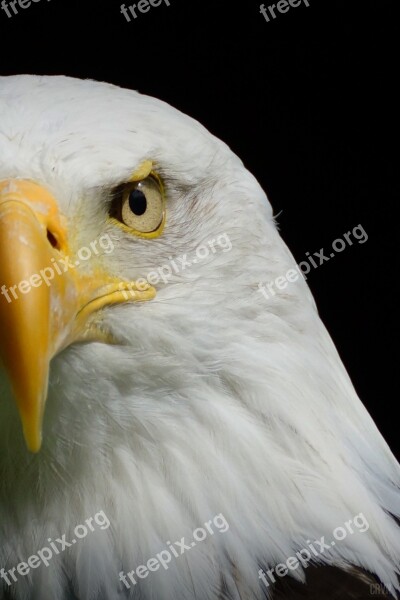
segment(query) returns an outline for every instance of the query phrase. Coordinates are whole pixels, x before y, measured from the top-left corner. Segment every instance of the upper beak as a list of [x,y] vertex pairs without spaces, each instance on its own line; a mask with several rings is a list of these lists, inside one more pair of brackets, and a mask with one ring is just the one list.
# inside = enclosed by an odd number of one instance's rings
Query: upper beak
[[69,250],[66,222],[59,213],[56,200],[47,190],[34,182],[22,180],[0,181],[0,329],[3,333],[0,340],[0,358],[7,372],[20,414],[26,443],[30,451],[39,452],[42,441],[42,424],[47,393],[50,361],[60,351],[74,341],[96,336],[91,327],[92,315],[103,306],[123,302],[129,299],[146,300],[154,297],[156,291],[151,286],[138,288],[132,283],[112,277],[97,267],[81,273]]

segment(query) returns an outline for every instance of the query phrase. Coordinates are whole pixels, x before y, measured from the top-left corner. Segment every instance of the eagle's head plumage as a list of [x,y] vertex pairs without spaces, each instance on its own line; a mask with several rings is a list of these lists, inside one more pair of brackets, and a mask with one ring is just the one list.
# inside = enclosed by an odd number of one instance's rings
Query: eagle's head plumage
[[[102,510],[111,523],[54,558],[50,566],[35,569],[3,589],[18,600],[45,600],[141,598],[150,600],[242,598],[257,599],[274,592],[260,581],[258,570],[284,562],[311,540],[332,537],[333,530],[361,512],[368,519],[369,531],[347,537],[313,560],[340,568],[361,568],[374,574],[393,592],[398,585],[400,534],[393,516],[399,516],[400,468],[356,394],[334,346],[319,317],[309,288],[301,276],[266,300],[258,286],[297,268],[294,259],[279,235],[270,205],[261,187],[230,149],[194,120],[158,100],[102,83],[59,77],[14,76],[0,79],[0,355],[0,567],[9,570],[64,533],[70,540],[75,526]],[[230,528],[222,535],[214,534],[128,590],[118,578],[163,550],[168,541],[180,540],[217,515],[223,515]],[[308,572],[300,566],[292,575],[302,581]]]

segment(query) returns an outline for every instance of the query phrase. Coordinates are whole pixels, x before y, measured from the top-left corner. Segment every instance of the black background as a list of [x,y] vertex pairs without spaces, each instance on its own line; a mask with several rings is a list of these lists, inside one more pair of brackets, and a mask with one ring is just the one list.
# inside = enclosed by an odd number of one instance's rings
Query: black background
[[347,247],[341,254],[311,273],[308,280],[323,318],[360,395],[395,453],[400,456],[398,425],[395,418],[399,395],[397,387],[398,272],[395,254],[398,231],[395,215],[395,175],[397,139],[394,129],[398,103],[395,97],[398,68],[395,41],[397,34],[396,0],[309,0],[311,6],[300,5],[267,24],[255,0],[172,0],[128,23],[120,12],[120,0],[41,0],[10,18],[0,10],[0,73],[5,75],[18,73],[61,74],[104,80],[161,98],[201,121],[210,130],[229,144],[261,182],[279,218],[281,233],[298,261],[304,260],[305,253],[331,247],[332,242],[361,223],[369,237],[368,242]]

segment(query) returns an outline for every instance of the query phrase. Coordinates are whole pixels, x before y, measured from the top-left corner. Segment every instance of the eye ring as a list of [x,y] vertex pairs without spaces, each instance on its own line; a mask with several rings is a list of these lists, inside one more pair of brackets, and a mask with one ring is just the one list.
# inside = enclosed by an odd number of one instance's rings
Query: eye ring
[[140,237],[151,238],[158,237],[162,232],[165,224],[166,212],[165,192],[162,181],[158,174],[153,171],[144,180],[129,182],[121,187],[117,193],[112,205],[110,212],[111,220],[115,222],[122,228]]

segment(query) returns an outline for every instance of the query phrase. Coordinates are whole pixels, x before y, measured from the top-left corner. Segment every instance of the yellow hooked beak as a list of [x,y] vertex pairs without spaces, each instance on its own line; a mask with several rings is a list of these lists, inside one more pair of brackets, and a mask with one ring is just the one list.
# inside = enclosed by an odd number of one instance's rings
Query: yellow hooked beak
[[140,301],[152,299],[155,295],[155,289],[148,285],[138,285],[109,276],[98,267],[80,272],[78,266],[80,261],[69,252],[66,222],[59,213],[56,200],[46,189],[34,182],[23,180],[0,181],[0,359],[8,375],[21,418],[26,443],[30,452],[37,452],[41,449],[43,417],[48,388],[49,366],[51,359],[64,348],[73,342],[88,339],[104,339],[91,318],[102,307],[131,300]]

